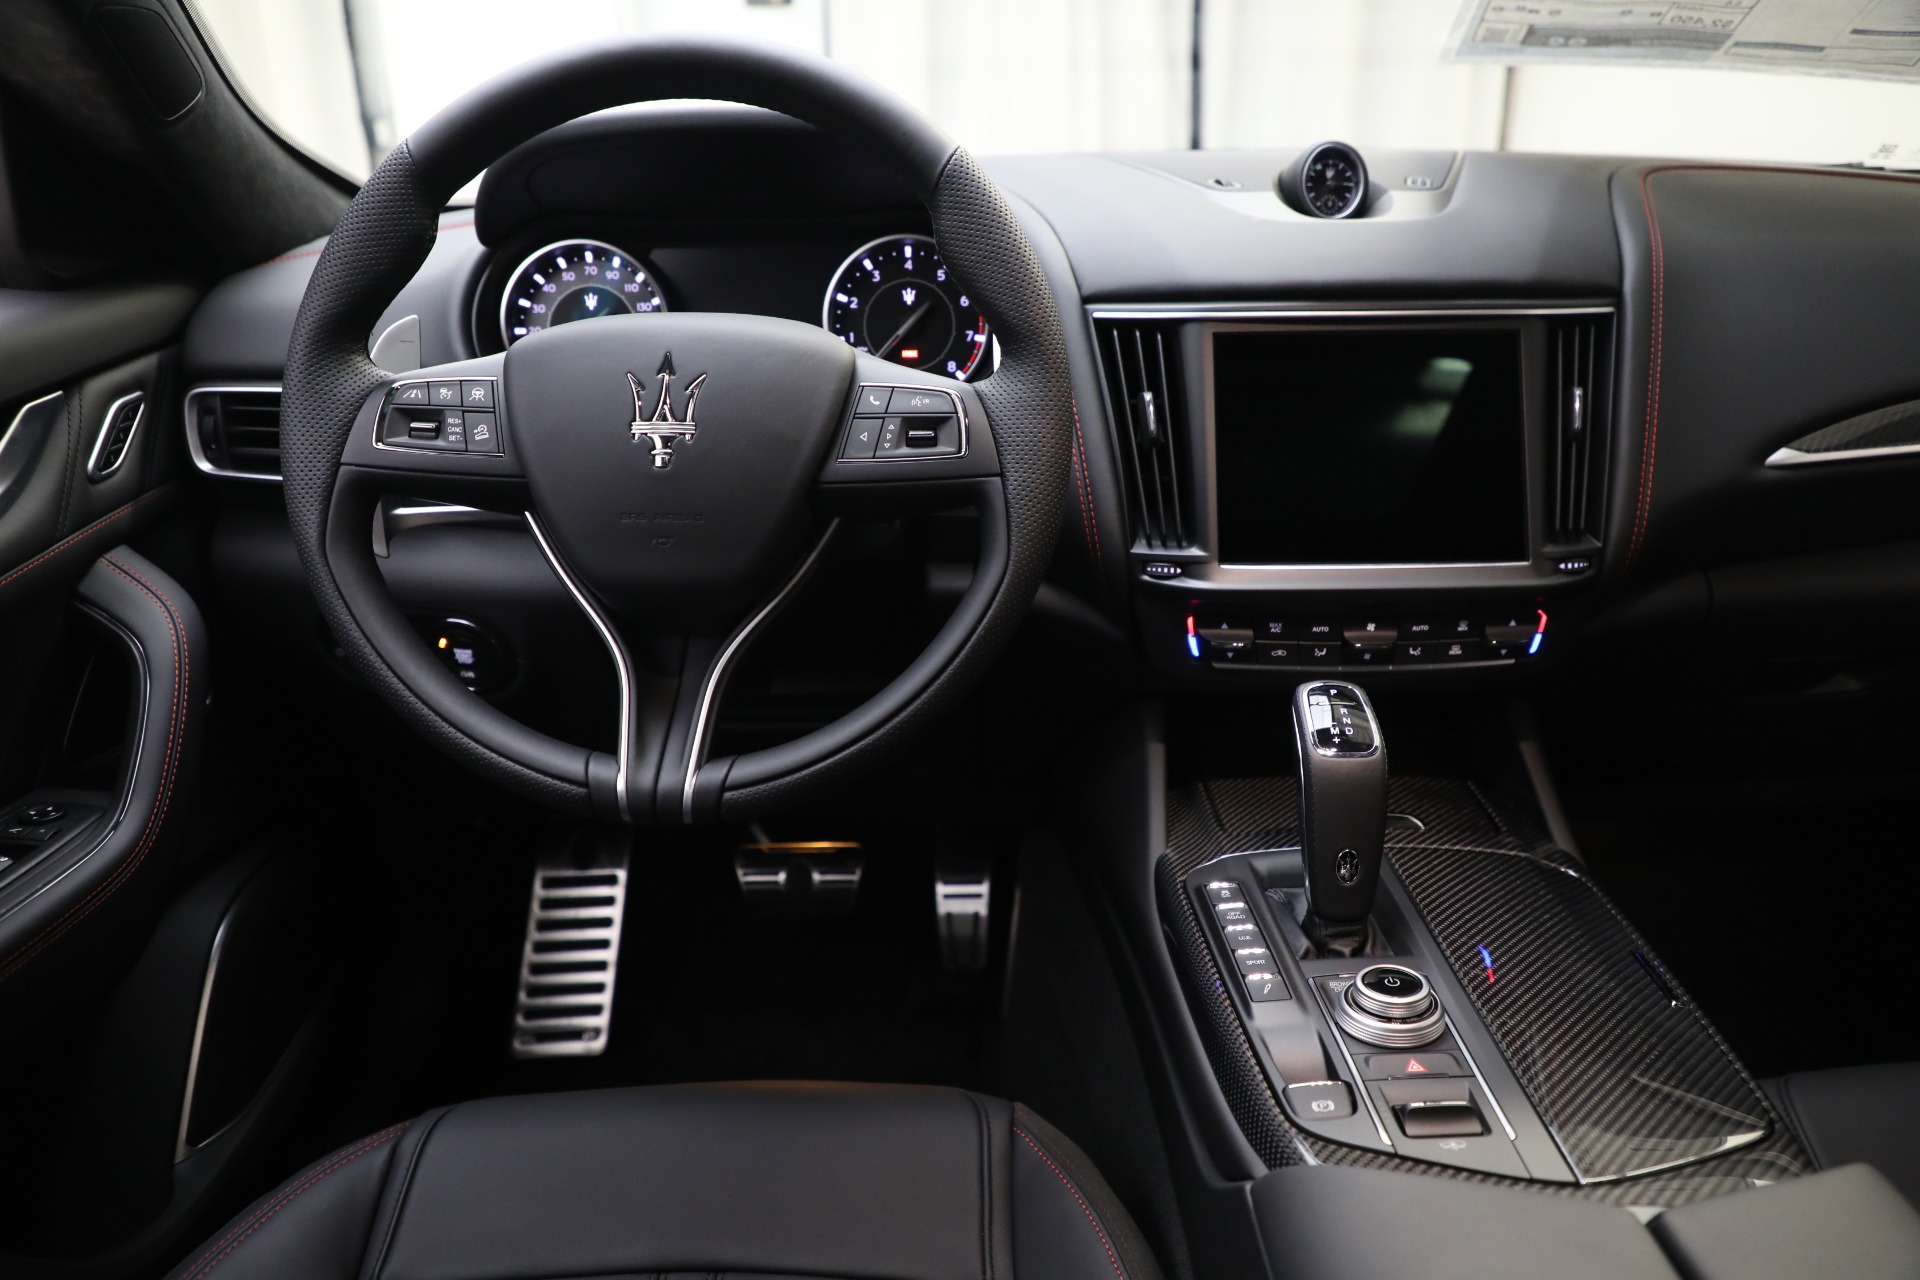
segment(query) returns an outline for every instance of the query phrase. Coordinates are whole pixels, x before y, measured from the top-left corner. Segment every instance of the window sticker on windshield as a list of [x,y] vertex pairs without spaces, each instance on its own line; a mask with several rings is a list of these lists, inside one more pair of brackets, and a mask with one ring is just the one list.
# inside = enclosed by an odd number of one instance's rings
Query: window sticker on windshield
[[1453,58],[1519,64],[1566,62],[1664,64],[1709,64],[1749,70],[1776,69],[1878,79],[1920,80],[1920,0],[1679,0],[1651,3],[1600,3],[1594,0],[1465,0],[1447,46]]

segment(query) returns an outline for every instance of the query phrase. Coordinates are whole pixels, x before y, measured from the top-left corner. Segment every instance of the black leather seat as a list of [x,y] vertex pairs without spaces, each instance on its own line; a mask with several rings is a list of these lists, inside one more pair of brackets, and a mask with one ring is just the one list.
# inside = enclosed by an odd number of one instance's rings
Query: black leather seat
[[1159,1280],[1158,1269],[1128,1216],[1078,1148],[1022,1107],[958,1090],[913,1087],[770,1084],[681,1086],[501,1098],[455,1105],[374,1135],[328,1156],[256,1203],[172,1274],[184,1280],[493,1280],[686,1274],[915,1280]]
[[1913,1205],[1920,1206],[1920,1063],[1899,1063],[1797,1073],[1762,1082],[1773,1102],[1799,1134],[1822,1169],[1857,1162],[1869,1164],[1892,1182]]

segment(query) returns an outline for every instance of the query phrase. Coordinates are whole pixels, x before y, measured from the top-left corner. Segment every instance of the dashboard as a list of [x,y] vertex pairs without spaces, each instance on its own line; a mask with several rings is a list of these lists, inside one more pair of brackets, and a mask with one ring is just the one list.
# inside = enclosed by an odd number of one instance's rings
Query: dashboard
[[[1296,150],[1008,157],[987,164],[1027,230],[1064,313],[1079,431],[1052,585],[1130,640],[1148,678],[1194,689],[1286,688],[1308,670],[1427,685],[1547,679],[1563,660],[1700,645],[1720,659],[1827,659],[1907,647],[1907,554],[1920,539],[1920,507],[1906,497],[1920,470],[1920,243],[1920,181],[1883,174],[1612,158],[1406,151],[1324,142]],[[982,381],[995,366],[992,305],[948,272],[914,194],[847,144],[784,117],[739,108],[649,106],[588,117],[533,140],[489,169],[473,209],[448,211],[426,264],[369,335],[404,330],[419,366],[488,355],[548,326],[627,312],[740,311],[818,324],[859,351],[959,380]],[[185,342],[189,441],[202,470],[228,481],[271,482],[273,398],[295,311],[319,246],[308,246],[221,283],[194,316]],[[1765,620],[1830,597],[1841,581],[1853,626],[1784,633]],[[421,593],[425,629],[476,613],[456,583]],[[499,624],[490,646],[524,674],[538,629]],[[471,519],[412,503],[394,531]]]

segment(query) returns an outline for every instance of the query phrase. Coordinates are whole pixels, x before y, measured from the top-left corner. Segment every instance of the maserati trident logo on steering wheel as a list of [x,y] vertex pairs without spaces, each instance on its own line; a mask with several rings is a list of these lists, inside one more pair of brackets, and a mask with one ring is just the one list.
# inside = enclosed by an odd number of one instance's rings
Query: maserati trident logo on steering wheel
[[634,403],[634,419],[630,425],[632,442],[651,441],[652,461],[654,469],[666,469],[672,465],[676,442],[691,440],[696,435],[695,403],[708,374],[702,373],[686,387],[684,417],[676,419],[673,412],[672,394],[675,375],[672,353],[667,351],[656,374],[659,382],[659,399],[651,415],[646,412],[642,382],[632,371],[626,375],[632,390]]

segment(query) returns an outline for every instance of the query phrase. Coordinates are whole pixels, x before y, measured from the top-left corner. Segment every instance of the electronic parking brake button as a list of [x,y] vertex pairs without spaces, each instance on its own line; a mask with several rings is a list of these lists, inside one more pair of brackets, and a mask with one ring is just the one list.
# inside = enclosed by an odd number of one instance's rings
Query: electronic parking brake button
[[1296,1115],[1304,1120],[1325,1121],[1335,1120],[1353,1115],[1355,1108],[1351,1090],[1343,1081],[1317,1081],[1289,1085],[1285,1091],[1286,1098]]

